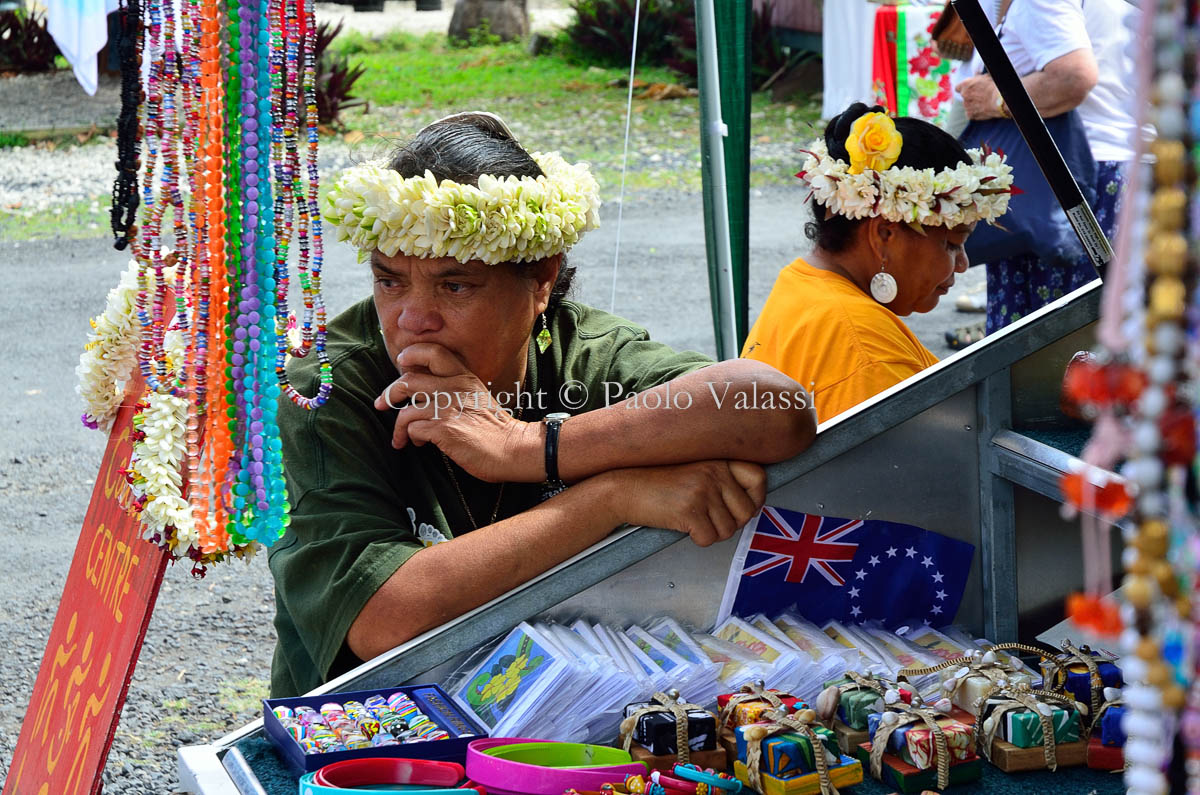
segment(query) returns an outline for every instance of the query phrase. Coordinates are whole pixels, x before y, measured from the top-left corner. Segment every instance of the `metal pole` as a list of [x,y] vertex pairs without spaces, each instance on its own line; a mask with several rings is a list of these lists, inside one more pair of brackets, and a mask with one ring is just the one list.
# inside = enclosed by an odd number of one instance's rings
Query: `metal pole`
[[1111,245],[1101,229],[1090,206],[1084,198],[1075,179],[1047,129],[1041,116],[1016,72],[978,0],[951,0],[953,5],[1010,112],[1013,120],[1032,153],[1100,277],[1104,276],[1104,269],[1113,256]]
[[713,189],[712,216],[713,238],[716,248],[718,303],[721,314],[717,344],[718,356],[722,358],[736,358],[740,355],[736,323],[733,264],[723,142],[729,131],[722,118],[714,0],[696,0],[696,11],[699,45],[702,51],[700,82],[701,102],[705,109],[703,116],[710,121],[706,136]]

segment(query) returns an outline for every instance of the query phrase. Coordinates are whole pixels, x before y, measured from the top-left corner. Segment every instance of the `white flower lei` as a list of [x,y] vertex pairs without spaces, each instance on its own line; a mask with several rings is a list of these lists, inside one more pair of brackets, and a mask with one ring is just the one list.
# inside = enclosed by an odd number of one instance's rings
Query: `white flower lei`
[[[144,404],[133,419],[134,427],[145,436],[135,441],[127,470],[131,490],[138,502],[143,538],[169,551],[173,559],[190,559],[202,565],[221,560],[228,554],[248,559],[258,550],[255,542],[242,546],[230,545],[229,551],[194,556],[201,543],[191,506],[183,493],[182,469],[186,458],[186,433],[188,406],[186,398],[151,391],[144,399]],[[117,285],[108,294],[105,312],[91,321],[92,330],[76,371],[80,381],[75,389],[85,401],[84,424],[108,431],[123,400],[130,375],[137,363],[137,347],[141,336],[136,317],[138,263],[133,259]],[[185,359],[185,336],[175,328],[163,334],[168,367],[173,371]],[[167,268],[163,275],[170,280],[172,269]]]
[[877,171],[868,169],[859,174],[849,174],[849,164],[830,155],[823,139],[818,139],[812,144],[802,170],[797,176],[810,187],[812,197],[831,212],[852,219],[881,216],[890,221],[932,226],[942,225],[952,227],[982,221],[993,223],[1006,212],[1013,189],[1012,169],[999,153],[977,149],[967,150],[972,162],[940,170],[905,167]]
[[105,312],[90,321],[92,329],[76,370],[79,381],[75,389],[85,402],[85,410],[82,420],[87,426],[108,431],[124,396],[126,384],[137,361],[137,347],[140,335],[135,316],[135,304],[137,292],[137,264],[132,259],[130,265],[122,274],[119,283],[108,293]]
[[199,539],[190,505],[183,495],[181,470],[186,452],[185,434],[187,415],[187,403],[185,399],[164,393],[150,392],[147,397],[148,405],[137,417],[145,437],[134,444],[129,468],[134,495],[145,498],[140,516],[144,537],[160,545],[167,545],[172,552],[186,552],[190,547],[199,545]]
[[545,175],[535,178],[479,176],[478,187],[445,180],[438,182],[428,170],[424,176],[407,178],[378,162],[352,167],[343,174],[326,197],[322,218],[336,229],[338,240],[347,240],[360,249],[360,257],[376,249],[391,257],[398,252],[417,257],[452,257],[463,263],[476,259],[489,264],[536,261],[565,251],[577,242],[584,232],[599,226],[599,188],[586,163],[568,164],[558,153],[532,153]]

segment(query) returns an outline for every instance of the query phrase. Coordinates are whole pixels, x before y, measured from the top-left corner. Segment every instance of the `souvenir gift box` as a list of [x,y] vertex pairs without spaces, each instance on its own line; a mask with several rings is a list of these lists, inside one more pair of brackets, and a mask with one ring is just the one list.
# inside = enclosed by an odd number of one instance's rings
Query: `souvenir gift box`
[[[959,674],[963,669],[950,668],[943,673],[943,685],[946,689],[953,705],[974,714],[979,701],[992,691],[995,683],[988,677],[978,673]],[[1009,671],[1005,673],[1006,682],[1011,685],[1032,685],[1032,677],[1026,672]]]
[[[643,762],[652,770],[656,770],[669,775],[680,760],[675,754],[667,755],[654,755],[647,749],[636,743],[632,743],[629,751],[634,762]],[[711,750],[690,752],[688,762],[704,769],[711,769],[723,771],[727,770],[729,757],[724,747],[719,747]]]
[[[888,751],[900,756],[907,764],[922,770],[932,767],[936,764],[935,740],[932,732],[922,721],[904,725],[894,730],[888,739]],[[951,718],[944,718],[937,721],[946,738],[947,749],[951,757],[951,762],[967,760],[974,757],[974,727]],[[882,714],[872,714],[869,719],[869,731],[872,742],[882,719]]]
[[[417,686],[335,693],[313,696],[264,700],[264,727],[268,736],[288,765],[297,773],[311,772],[334,762],[365,757],[396,757],[463,762],[469,741],[488,736],[487,729],[460,709],[438,685]],[[346,748],[345,737],[352,737],[353,748]]]
[[[750,699],[735,704],[730,714],[728,725],[732,727],[746,725],[763,721],[765,713],[775,708],[767,701],[759,699]],[[807,706],[804,701],[794,696],[769,689],[769,692],[776,695],[789,714],[797,711]],[[724,711],[730,700],[740,694],[733,693],[718,695],[717,700],[719,711]]]
[[[1032,711],[1026,709],[1006,712],[1001,718],[1001,723],[997,730],[997,736],[1019,748],[1042,747],[1044,732],[1040,716]],[[1048,705],[1052,710],[1049,717],[1054,729],[1054,739],[1056,744],[1072,743],[1081,740],[1081,719],[1078,711],[1073,708],[1068,709],[1057,705]],[[984,710],[985,723],[996,705],[1005,702],[997,699],[990,699]]]
[[[883,697],[873,689],[865,687],[858,687],[842,691],[838,700],[837,718],[854,731],[867,731],[869,715],[882,711]],[[912,695],[910,690],[900,686],[899,691],[901,700],[905,703],[911,703]],[[848,677],[827,682],[823,687],[840,686],[852,682]]]
[[1092,769],[1107,771],[1123,770],[1125,766],[1124,751],[1122,747],[1105,745],[1097,734],[1093,734],[1088,743],[1086,761],[1087,766]]
[[[787,778],[781,778],[764,772],[759,774],[761,785],[758,791],[765,795],[819,795],[822,791],[818,774],[813,773]],[[863,777],[863,767],[859,761],[849,756],[840,756],[837,765],[829,768],[830,782],[839,789],[849,788],[862,783]],[[750,778],[748,769],[743,761],[734,761],[734,776],[748,787],[742,791],[749,791]]]
[[[761,772],[783,779],[815,772],[817,768],[812,744],[808,737],[790,731],[774,735],[761,740]],[[836,737],[832,731],[820,726],[813,726],[812,730],[821,739],[827,762],[831,767],[837,765],[840,755]],[[737,759],[745,763],[750,745],[745,733],[751,726],[738,726],[734,731],[736,742]]]
[[[640,715],[632,732],[633,741],[644,747],[654,756],[673,756],[677,754],[676,723],[674,714],[667,710]],[[716,748],[717,740],[716,718],[708,711],[692,709],[687,711],[688,725],[688,747],[690,751],[710,751]],[[646,702],[627,704],[622,717],[628,718],[640,709],[656,705]]]
[[[1067,672],[1064,684],[1061,680],[1061,674],[1057,674],[1057,684],[1062,684],[1067,694],[1083,704],[1088,705],[1092,704],[1092,678],[1086,666],[1082,662],[1066,663]],[[1096,664],[1102,683],[1099,687],[1110,688],[1119,688],[1123,686],[1123,679],[1120,669],[1114,663],[1097,659]],[[1053,669],[1047,673],[1055,673]]]
[[[892,753],[884,753],[881,769],[881,780],[884,785],[895,789],[903,793],[917,793],[937,789],[937,772],[936,767],[920,769]],[[982,775],[983,760],[973,753],[968,758],[951,762],[949,769],[949,786],[966,784],[979,780]],[[859,760],[865,769],[870,769],[870,759],[871,743],[863,743],[856,751]]]
[[1123,705],[1110,706],[1101,713],[1099,727],[1093,727],[1093,736],[1098,736],[1103,745],[1111,747],[1124,747],[1126,740],[1126,734],[1122,726],[1122,721],[1125,709]]
[[[990,750],[990,761],[1003,772],[1010,773],[1046,769],[1044,750],[1041,745],[1029,748],[1020,748],[996,736]],[[1056,744],[1055,755],[1057,768],[1080,766],[1087,762],[1088,744],[1082,741],[1068,743]]]

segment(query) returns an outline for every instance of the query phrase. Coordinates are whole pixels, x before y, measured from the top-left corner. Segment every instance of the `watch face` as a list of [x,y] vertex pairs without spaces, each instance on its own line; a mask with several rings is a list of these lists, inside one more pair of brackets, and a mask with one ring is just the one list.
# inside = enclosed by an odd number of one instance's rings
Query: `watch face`
[[571,417],[570,413],[562,412],[554,412],[546,415],[544,419],[547,422],[562,422]]

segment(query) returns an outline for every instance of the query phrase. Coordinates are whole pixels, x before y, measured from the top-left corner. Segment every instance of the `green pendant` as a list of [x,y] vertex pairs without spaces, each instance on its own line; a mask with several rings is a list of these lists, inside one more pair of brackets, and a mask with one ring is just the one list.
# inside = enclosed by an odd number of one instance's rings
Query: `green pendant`
[[552,345],[552,337],[547,327],[544,327],[537,335],[536,340],[539,352],[544,354],[547,349]]

